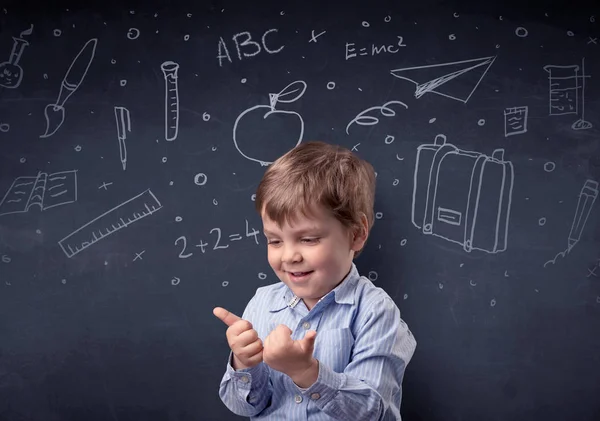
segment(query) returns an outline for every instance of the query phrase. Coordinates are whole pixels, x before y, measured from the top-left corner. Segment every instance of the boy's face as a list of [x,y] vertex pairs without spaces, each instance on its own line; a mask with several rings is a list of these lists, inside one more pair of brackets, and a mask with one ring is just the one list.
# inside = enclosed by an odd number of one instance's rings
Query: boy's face
[[317,303],[319,299],[336,287],[350,271],[354,253],[362,248],[366,239],[366,217],[362,233],[356,237],[328,212],[321,207],[312,208],[312,215],[307,217],[299,213],[291,225],[287,223],[280,227],[263,212],[262,216],[264,232],[268,243],[268,262],[281,281],[287,285],[295,295],[302,299],[309,310]]

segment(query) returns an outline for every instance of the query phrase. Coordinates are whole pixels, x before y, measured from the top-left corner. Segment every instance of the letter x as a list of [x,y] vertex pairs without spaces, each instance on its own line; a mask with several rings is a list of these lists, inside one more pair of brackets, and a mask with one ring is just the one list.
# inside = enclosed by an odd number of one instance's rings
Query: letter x
[[308,41],[311,42],[317,42],[317,38],[325,33],[327,31],[324,31],[316,35],[315,34],[313,29],[311,32],[312,35],[310,40]]

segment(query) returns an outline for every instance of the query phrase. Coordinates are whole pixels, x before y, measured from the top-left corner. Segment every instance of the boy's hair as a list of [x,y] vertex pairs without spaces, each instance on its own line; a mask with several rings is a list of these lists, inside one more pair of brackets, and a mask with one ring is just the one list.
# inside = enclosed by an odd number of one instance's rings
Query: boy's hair
[[[319,141],[312,141],[300,144],[276,160],[265,172],[258,186],[255,201],[256,209],[261,215],[264,209],[267,216],[281,226],[285,222],[292,223],[298,212],[310,217],[310,205],[320,205],[327,209],[345,228],[354,232],[362,229],[361,219],[362,213],[366,216],[368,224],[368,235],[374,223],[374,207],[376,176],[372,165],[346,148]],[[354,258],[360,254],[361,249],[355,253]]]

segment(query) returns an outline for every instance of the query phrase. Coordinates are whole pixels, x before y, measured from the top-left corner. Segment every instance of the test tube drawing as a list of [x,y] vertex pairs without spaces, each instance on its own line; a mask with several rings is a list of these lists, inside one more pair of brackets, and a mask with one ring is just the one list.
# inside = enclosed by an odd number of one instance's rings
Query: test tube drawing
[[120,159],[122,164],[123,170],[126,170],[127,158],[127,150],[125,140],[126,142],[127,132],[131,132],[130,112],[127,108],[115,106],[114,109],[116,121],[119,146]]
[[22,80],[23,74],[23,70],[19,63],[25,47],[30,44],[28,41],[22,38],[26,35],[31,35],[33,30],[33,25],[28,30],[24,31],[17,37],[13,37],[13,45],[9,60],[2,63],[0,63],[0,86],[13,89],[18,87]]
[[172,61],[167,61],[162,63],[161,68],[165,81],[165,139],[168,141],[172,141],[177,138],[179,122],[179,105],[178,82],[178,74],[179,64]]
[[568,253],[579,241],[583,230],[590,215],[591,210],[598,196],[598,182],[588,179],[584,184],[580,192],[577,206],[568,239]]

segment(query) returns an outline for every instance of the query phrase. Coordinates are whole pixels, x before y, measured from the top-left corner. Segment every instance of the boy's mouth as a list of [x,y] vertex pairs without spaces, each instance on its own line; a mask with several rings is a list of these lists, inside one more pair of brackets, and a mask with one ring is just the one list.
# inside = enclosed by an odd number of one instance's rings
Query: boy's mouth
[[295,281],[301,281],[308,277],[313,271],[299,272],[290,272],[288,271],[289,276]]

